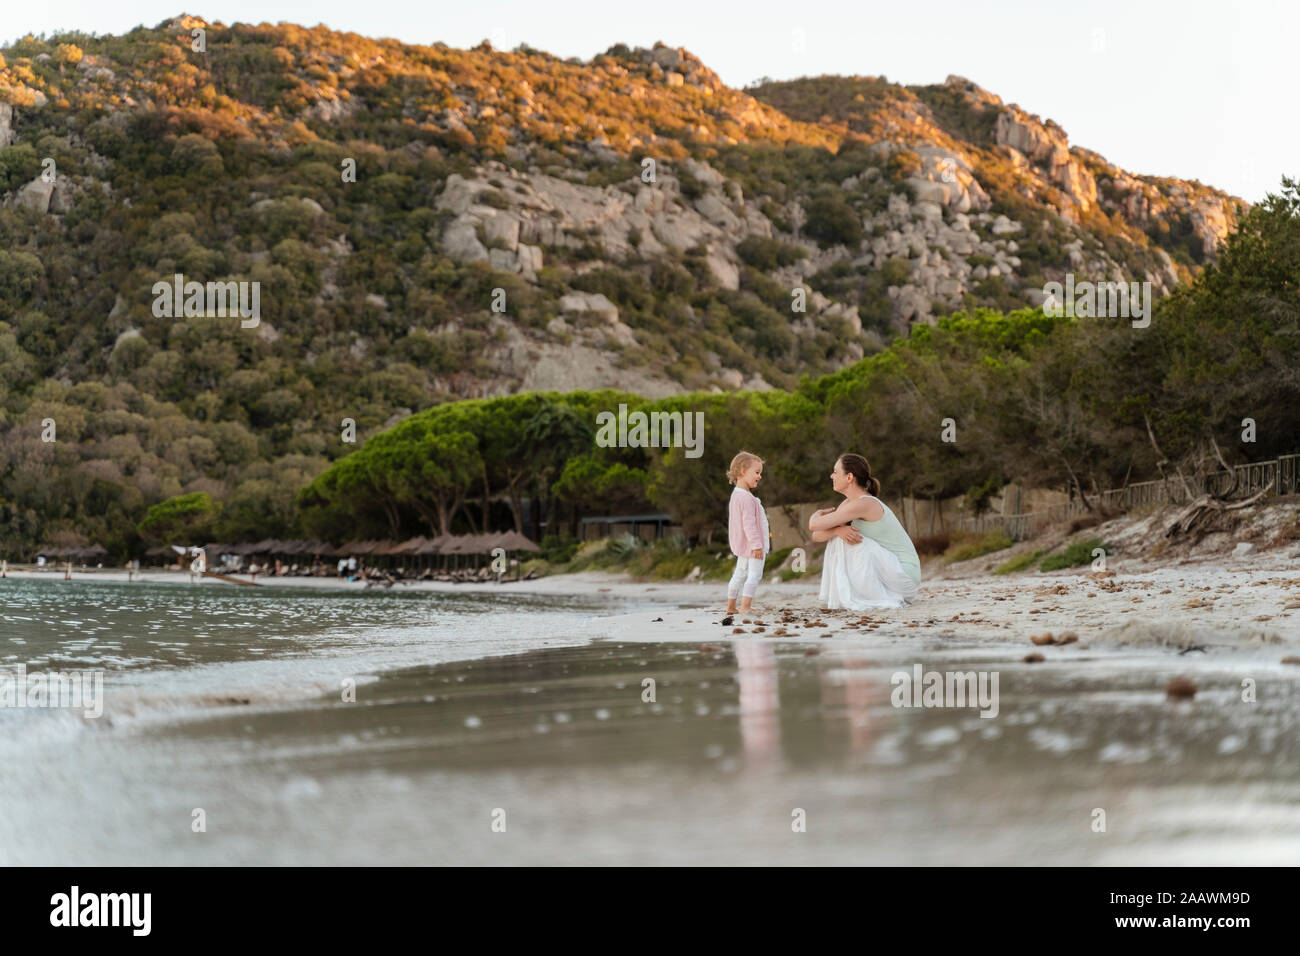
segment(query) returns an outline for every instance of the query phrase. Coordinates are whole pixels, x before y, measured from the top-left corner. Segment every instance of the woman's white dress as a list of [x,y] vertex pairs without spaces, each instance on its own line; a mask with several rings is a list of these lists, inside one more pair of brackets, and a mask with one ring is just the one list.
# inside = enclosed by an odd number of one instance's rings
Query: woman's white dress
[[[838,537],[831,539],[825,548],[819,597],[826,608],[858,610],[898,608],[914,599],[918,589],[917,583],[903,568],[896,556],[876,541],[865,535],[857,545],[850,545]],[[852,523],[859,532],[863,532],[856,519]]]

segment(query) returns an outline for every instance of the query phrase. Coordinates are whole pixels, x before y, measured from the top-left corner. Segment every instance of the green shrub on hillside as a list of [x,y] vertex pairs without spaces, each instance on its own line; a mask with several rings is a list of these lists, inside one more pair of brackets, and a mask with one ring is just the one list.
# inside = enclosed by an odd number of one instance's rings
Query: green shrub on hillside
[[824,246],[842,245],[855,246],[862,237],[862,223],[860,215],[849,205],[838,192],[818,197],[808,205],[805,232]]
[[1031,550],[1006,561],[994,569],[994,574],[1004,575],[1024,570],[1034,565],[1042,555],[1042,550]]
[[763,271],[769,271],[799,262],[806,257],[806,253],[800,248],[781,241],[760,236],[749,236],[737,245],[736,250],[742,261],[748,265]]
[[1102,539],[1094,538],[1085,541],[1075,542],[1067,546],[1065,550],[1059,553],[1048,555],[1040,564],[1040,570],[1045,572],[1091,564],[1094,559],[1094,549],[1103,548],[1110,554],[1112,549],[1103,545]]
[[944,553],[943,559],[951,564],[969,560],[1013,546],[1013,540],[1002,531],[994,531],[982,535],[965,537],[953,543]]

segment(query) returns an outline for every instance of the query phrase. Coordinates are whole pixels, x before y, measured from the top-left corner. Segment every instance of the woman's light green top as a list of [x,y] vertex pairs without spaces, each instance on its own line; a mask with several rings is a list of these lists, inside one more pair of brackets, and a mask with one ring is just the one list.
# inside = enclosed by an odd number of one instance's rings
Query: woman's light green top
[[880,520],[870,521],[855,519],[850,522],[861,534],[874,540],[897,557],[904,571],[919,585],[921,581],[921,574],[919,557],[909,536],[889,507],[876,497],[884,512]]

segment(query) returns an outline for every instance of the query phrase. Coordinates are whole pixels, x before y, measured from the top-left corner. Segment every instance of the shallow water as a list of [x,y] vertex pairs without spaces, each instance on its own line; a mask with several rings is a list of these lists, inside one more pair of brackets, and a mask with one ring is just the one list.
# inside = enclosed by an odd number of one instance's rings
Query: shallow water
[[[324,864],[343,863],[925,863],[1243,864],[1300,860],[1300,669],[1277,666],[1278,654],[1059,653],[1044,664],[1024,664],[1020,645],[872,634],[844,641],[722,640],[707,644],[620,642],[599,617],[628,611],[628,603],[476,595],[188,592],[180,585],[127,593],[128,586],[39,582],[0,592],[0,654],[84,666],[99,647],[112,647],[105,720],[58,719],[59,734],[14,733],[0,749],[8,769],[0,783],[0,863]],[[998,716],[981,718],[977,708],[894,707],[890,677],[919,663],[925,669],[997,672]],[[1167,701],[1163,687],[1177,675],[1192,675],[1200,689],[1192,702]],[[96,622],[93,650],[78,648],[77,620]],[[340,675],[358,675],[354,701],[343,700]],[[30,729],[50,712],[5,714]],[[1256,681],[1256,702],[1241,701],[1242,678]],[[194,832],[195,809],[201,809],[207,832]],[[179,612],[197,600],[203,618]],[[205,706],[232,696],[249,704]]]

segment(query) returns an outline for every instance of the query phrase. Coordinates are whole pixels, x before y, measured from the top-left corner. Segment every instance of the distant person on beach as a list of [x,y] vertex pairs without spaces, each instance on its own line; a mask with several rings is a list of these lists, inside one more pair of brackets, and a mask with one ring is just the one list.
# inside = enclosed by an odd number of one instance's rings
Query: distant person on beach
[[729,541],[731,549],[737,560],[736,567],[728,586],[728,601],[726,615],[737,613],[737,597],[741,598],[739,612],[748,613],[764,568],[764,559],[770,548],[770,534],[767,517],[760,501],[752,492],[762,478],[763,460],[752,453],[741,451],[733,459],[728,470],[728,481],[735,486],[729,504]]
[[823,562],[820,597],[826,608],[858,610],[897,608],[915,599],[921,578],[919,558],[910,537],[889,508],[877,497],[881,488],[879,480],[872,476],[867,460],[861,455],[847,452],[837,460],[830,476],[833,489],[846,498],[838,507],[818,510],[808,521],[814,542],[827,542]]

